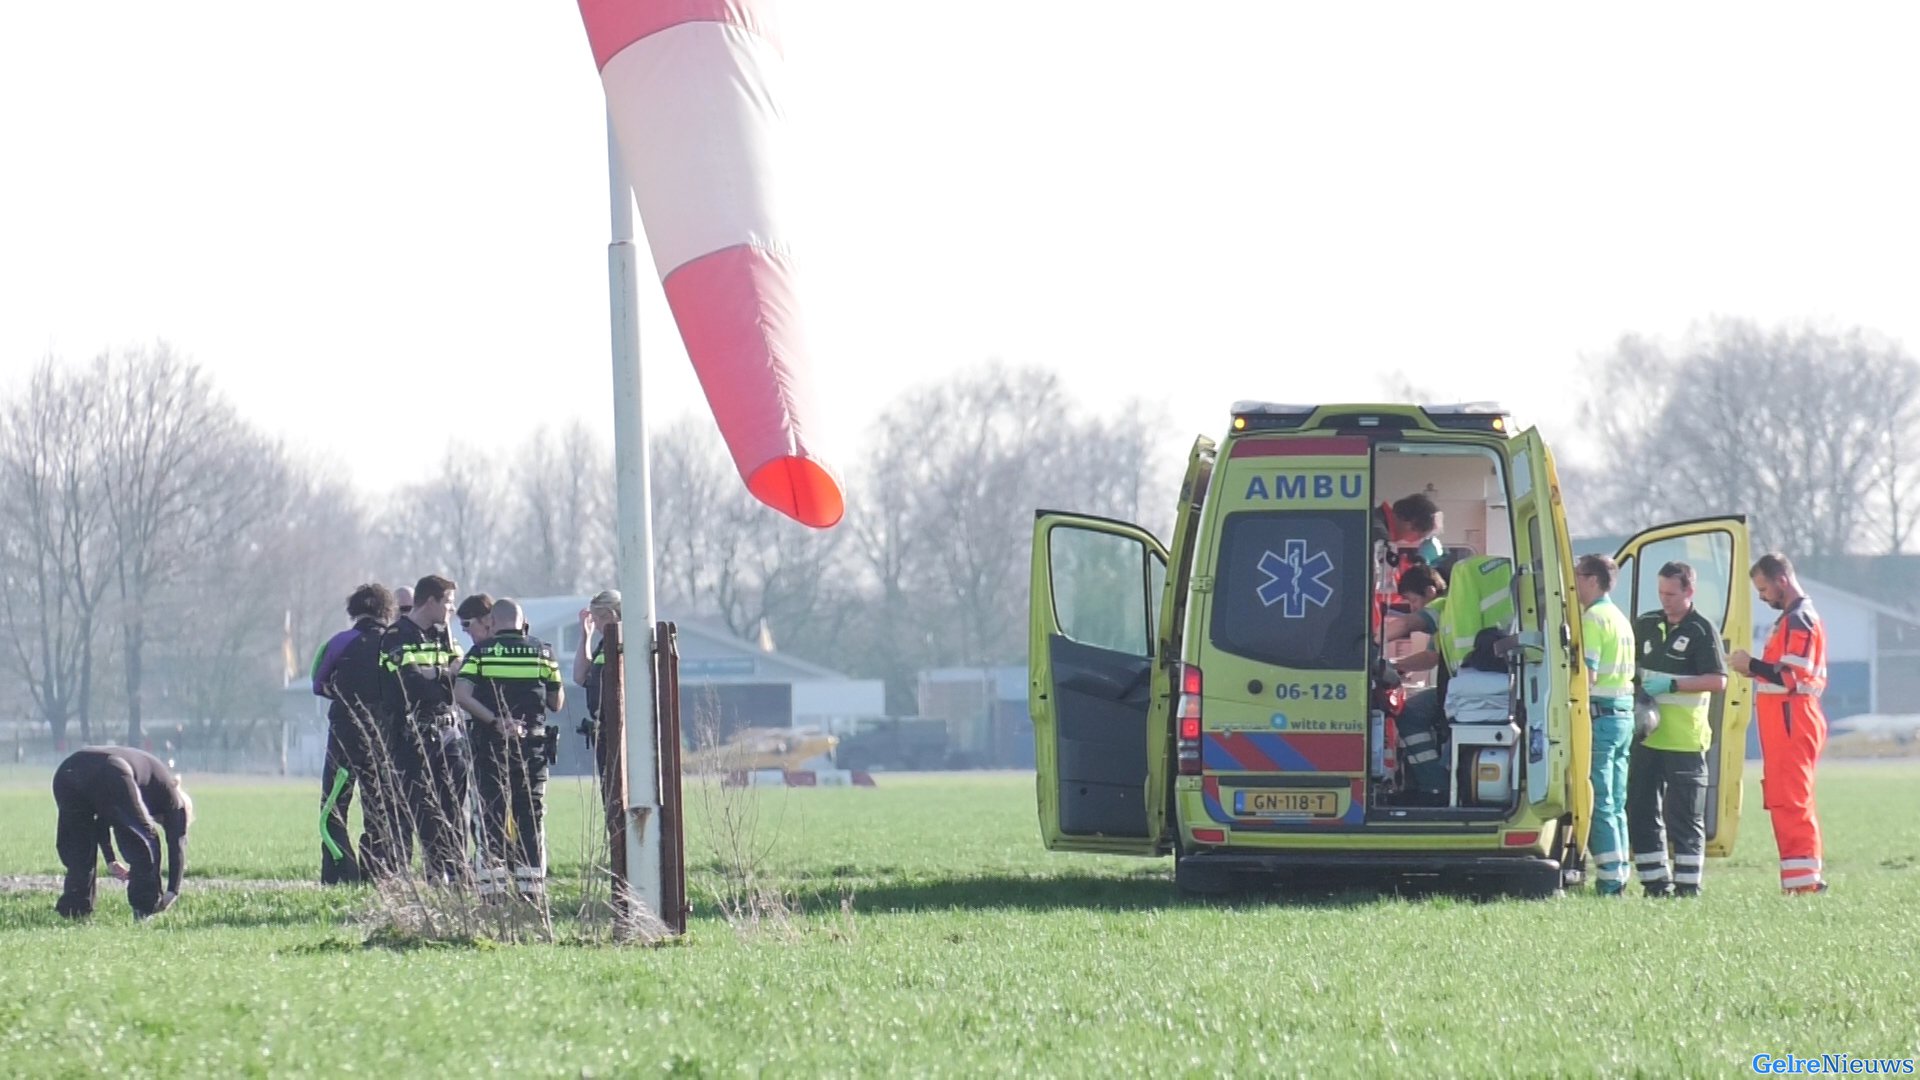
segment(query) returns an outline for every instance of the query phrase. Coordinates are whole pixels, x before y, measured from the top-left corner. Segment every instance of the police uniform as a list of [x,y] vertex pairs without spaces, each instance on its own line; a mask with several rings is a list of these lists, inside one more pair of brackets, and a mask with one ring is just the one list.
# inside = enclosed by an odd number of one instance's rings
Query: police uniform
[[1607,896],[1623,893],[1629,879],[1627,826],[1625,806],[1633,728],[1633,681],[1635,673],[1635,632],[1632,621],[1604,594],[1581,614],[1584,664],[1592,679],[1589,697],[1592,726],[1592,753],[1590,773],[1594,797],[1589,847],[1595,867],[1596,891]]
[[178,896],[186,866],[184,852],[188,824],[185,799],[172,769],[154,755],[134,748],[111,746],[82,749],[67,757],[54,773],[52,788],[58,811],[56,847],[66,870],[63,892],[55,907],[60,915],[72,918],[89,916],[95,907],[96,850],[112,864],[115,842],[129,871],[127,896],[136,916],[147,917],[161,908],[161,832],[166,836],[166,893]]
[[[388,626],[365,615],[353,627],[334,636],[316,657],[312,673],[313,693],[329,699],[329,730],[322,779],[322,826],[321,880],[324,885],[390,876],[411,860],[411,846],[392,796],[396,790],[381,717],[384,701],[381,643]],[[357,859],[347,824],[356,788],[361,796],[363,826]]]
[[602,632],[594,642],[591,662],[582,685],[586,696],[585,703],[588,715],[586,727],[595,756],[597,778],[602,796],[605,824],[610,837],[620,828],[625,809],[609,794],[617,789],[612,772],[622,767],[622,763],[612,758],[610,745],[602,735],[604,728],[601,722],[602,697],[605,687],[606,660],[611,641]]
[[1828,732],[1820,698],[1827,680],[1825,627],[1805,595],[1782,612],[1771,633],[1762,659],[1750,663],[1756,691],[1756,717],[1764,762],[1763,804],[1770,813],[1779,856],[1779,878],[1784,893],[1816,892],[1824,889],[1821,836],[1814,805],[1814,771]]
[[388,674],[388,714],[394,720],[388,739],[400,788],[399,794],[420,843],[429,880],[460,881],[465,867],[465,807],[469,763],[467,750],[453,702],[452,683],[462,655],[442,622],[425,628],[405,616],[387,630],[381,642],[382,662]]
[[[1705,818],[1708,778],[1707,754],[1712,742],[1710,721],[1711,693],[1672,691],[1655,695],[1660,722],[1652,732],[1635,741],[1630,752],[1627,807],[1628,825],[1637,877],[1649,895],[1693,895],[1699,893],[1704,866]],[[1726,673],[1726,661],[1716,628],[1691,608],[1678,623],[1669,623],[1663,610],[1643,615],[1634,624],[1637,670],[1642,680],[1649,675],[1680,677]],[[1672,847],[1672,867],[1667,866],[1669,841]]]
[[548,696],[561,690],[559,667],[550,646],[517,630],[502,630],[475,649],[460,666],[459,678],[470,685],[474,697],[497,717],[499,725],[475,717],[470,727],[475,777],[481,811],[481,840],[485,857],[478,890],[483,895],[505,891],[509,869],[516,888],[526,896],[541,893],[545,888],[544,794],[558,731],[545,725]]
[[600,738],[600,719],[607,652],[610,642],[604,633],[596,637],[590,664],[583,684],[588,721],[587,729],[596,751],[596,761],[604,777],[607,766],[605,741]]

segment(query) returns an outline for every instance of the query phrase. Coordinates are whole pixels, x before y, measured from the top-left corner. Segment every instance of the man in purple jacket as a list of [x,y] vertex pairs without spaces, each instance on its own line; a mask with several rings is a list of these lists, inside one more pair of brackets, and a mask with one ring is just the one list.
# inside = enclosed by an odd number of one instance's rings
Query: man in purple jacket
[[[394,617],[394,598],[384,586],[368,583],[355,589],[347,601],[347,613],[355,625],[335,635],[316,655],[312,670],[312,692],[329,700],[329,734],[322,774],[321,883],[340,884],[388,876],[402,868],[410,855],[405,833],[392,798],[391,755],[385,748],[379,642]],[[349,832],[348,819],[356,786],[362,795],[363,829],[358,860]]]

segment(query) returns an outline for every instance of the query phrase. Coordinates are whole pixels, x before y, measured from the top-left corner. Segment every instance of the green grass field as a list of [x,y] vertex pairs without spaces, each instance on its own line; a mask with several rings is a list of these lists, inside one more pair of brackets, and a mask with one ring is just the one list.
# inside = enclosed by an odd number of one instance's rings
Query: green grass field
[[[697,819],[689,830],[695,921],[683,943],[651,949],[544,945],[362,948],[366,892],[279,886],[195,887],[192,878],[311,880],[315,875],[317,785],[191,779],[199,806],[188,889],[174,911],[136,926],[118,892],[106,888],[91,924],[64,925],[47,890],[0,892],[0,1075],[620,1075],[851,1074],[978,1075],[1748,1075],[1756,1053],[1915,1057],[1920,1040],[1920,765],[1830,765],[1821,774],[1831,894],[1789,901],[1777,895],[1770,830],[1751,783],[1738,855],[1711,863],[1701,902],[1604,901],[1580,892],[1551,902],[1254,897],[1203,903],[1179,898],[1166,862],[1046,854],[1038,841],[1031,776],[881,776],[881,788],[758,792],[761,835],[780,841],[769,868],[803,911],[794,933],[736,931],[709,902],[718,863]],[[0,875],[54,874],[53,809],[43,773],[0,773]],[[556,867],[578,866],[590,798],[571,782],[554,786],[549,823]]]

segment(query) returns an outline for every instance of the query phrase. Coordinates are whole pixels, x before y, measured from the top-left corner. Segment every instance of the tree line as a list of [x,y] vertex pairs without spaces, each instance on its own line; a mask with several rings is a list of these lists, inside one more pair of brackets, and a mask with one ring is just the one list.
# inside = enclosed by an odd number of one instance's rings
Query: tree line
[[1666,344],[1630,334],[1609,353],[1589,360],[1580,424],[1600,451],[1594,464],[1569,470],[1563,485],[1576,530],[1626,534],[1656,522],[1730,513],[1747,513],[1757,551],[1776,547],[1796,558],[1903,553],[1914,534],[1920,494],[1920,364],[1902,345],[1860,328],[1838,331],[1807,325],[1762,326],[1750,320],[1721,320],[1698,326],[1679,342]]
[[[44,720],[55,739],[142,741],[149,716],[230,748],[274,738],[283,682],[343,620],[343,596],[361,580],[406,583],[429,571],[448,574],[466,591],[525,597],[586,594],[617,583],[612,446],[583,424],[531,431],[517,447],[449,447],[436,470],[375,498],[280,444],[236,412],[199,368],[163,342],[69,366],[47,359],[0,403],[0,660],[13,676],[0,691],[0,715]],[[885,680],[890,713],[912,713],[917,672],[929,667],[1016,664],[1025,656],[1031,526],[1036,508],[1055,507],[1139,522],[1165,536],[1187,443],[1158,411],[1135,402],[1107,416],[1087,413],[1048,371],[993,364],[928,383],[897,398],[868,430],[849,471],[847,520],[826,533],[793,524],[748,496],[704,412],[654,433],[651,445],[658,612],[665,618],[714,620],[745,639],[770,636],[781,650],[855,676]],[[1575,531],[1628,533],[1658,520],[1747,512],[1758,544],[1801,556],[1904,551],[1915,529],[1920,366],[1903,348],[1866,331],[1712,322],[1673,346],[1631,336],[1587,363],[1580,427],[1600,453],[1563,479]]]
[[[282,689],[324,638],[344,623],[344,595],[361,580],[405,584],[428,571],[448,574],[466,591],[523,597],[584,594],[617,584],[613,456],[609,442],[583,424],[534,431],[510,448],[449,447],[437,470],[378,498],[294,453],[239,415],[198,367],[164,342],[71,366],[47,359],[0,405],[0,649],[14,677],[0,710],[45,722],[54,741],[145,740],[149,717],[229,750],[276,739]],[[658,608],[663,618],[715,620],[743,638],[771,637],[782,650],[858,677],[885,679],[890,712],[912,713],[916,672],[932,666],[1016,663],[1025,655],[1028,542],[1035,507],[1058,506],[1148,522],[1171,515],[1173,488],[1165,420],[1138,404],[1106,417],[1084,414],[1051,372],[991,365],[909,391],[876,421],[846,478],[850,509],[842,527],[820,533],[765,509],[746,493],[709,418],[690,415],[650,440]]]

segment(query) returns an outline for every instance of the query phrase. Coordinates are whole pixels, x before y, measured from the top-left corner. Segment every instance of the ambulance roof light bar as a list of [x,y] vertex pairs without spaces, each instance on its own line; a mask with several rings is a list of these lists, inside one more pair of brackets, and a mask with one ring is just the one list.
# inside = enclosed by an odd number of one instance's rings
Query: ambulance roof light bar
[[[1451,430],[1467,430],[1507,433],[1510,412],[1498,403],[1484,401],[1420,406],[1420,411],[1434,427]],[[1233,431],[1283,430],[1303,427],[1322,406],[1242,400],[1234,403],[1231,410]],[[1420,426],[1404,413],[1388,410],[1380,414],[1343,412],[1322,418],[1322,425],[1406,428]]]
[[1496,402],[1483,401],[1475,402],[1423,406],[1422,410],[1437,427],[1456,430],[1478,430],[1506,434],[1508,430],[1509,411]]
[[1242,431],[1251,428],[1262,430],[1298,428],[1316,411],[1318,406],[1242,400],[1233,403],[1230,410],[1233,430]]

